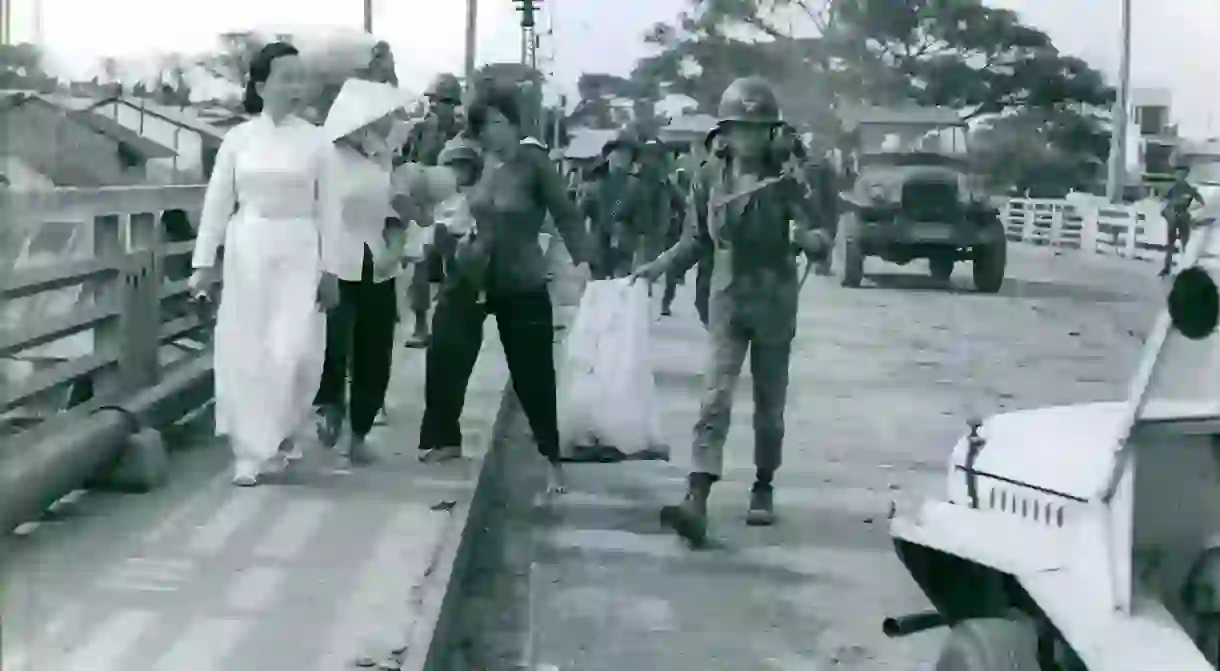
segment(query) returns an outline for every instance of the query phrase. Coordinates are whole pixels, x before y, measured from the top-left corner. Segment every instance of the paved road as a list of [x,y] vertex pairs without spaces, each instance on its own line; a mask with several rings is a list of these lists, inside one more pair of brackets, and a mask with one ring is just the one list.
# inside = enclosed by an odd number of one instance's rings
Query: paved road
[[[198,427],[180,433],[168,488],[141,496],[92,491],[67,498],[41,521],[9,539],[11,551],[0,570],[3,635],[0,668],[11,671],[340,671],[364,655],[379,660],[406,640],[418,621],[419,605],[443,535],[459,517],[448,510],[468,503],[479,463],[476,459],[429,467],[416,462],[416,436],[421,413],[423,354],[401,349],[388,401],[390,422],[369,437],[382,463],[346,476],[330,476],[323,454],[309,455],[284,485],[241,490],[229,484],[229,450]],[[464,425],[473,457],[487,446],[507,375],[493,327],[470,387]]]
[[657,507],[681,496],[691,427],[697,408],[702,335],[687,294],[679,298],[677,315],[657,322],[655,362],[666,437],[676,449],[672,464],[585,465],[573,468],[571,493],[552,502],[537,496],[538,474],[520,477],[518,496],[506,495],[499,528],[489,530],[482,565],[469,582],[465,668],[591,671],[634,669],[717,671],[858,669],[862,671],[911,670],[934,658],[941,634],[930,633],[894,642],[879,633],[883,616],[920,610],[926,603],[892,555],[884,518],[891,499],[943,491],[945,459],[967,416],[1040,405],[1121,398],[1160,290],[1150,266],[1085,260],[1014,246],[1007,285],[998,297],[972,294],[964,267],[949,291],[925,279],[923,264],[899,268],[877,264],[875,281],[858,290],[845,290],[828,278],[814,278],[805,289],[789,407],[786,462],[776,485],[781,524],[771,529],[747,528],[742,521],[752,474],[749,378],[743,379],[730,440],[727,478],[712,495],[713,532],[722,547],[691,553],[658,525]]

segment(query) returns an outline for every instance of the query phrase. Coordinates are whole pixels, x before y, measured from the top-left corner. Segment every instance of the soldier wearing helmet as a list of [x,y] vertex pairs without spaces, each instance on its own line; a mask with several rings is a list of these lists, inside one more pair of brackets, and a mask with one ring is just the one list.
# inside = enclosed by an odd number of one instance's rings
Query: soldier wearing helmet
[[[460,130],[457,120],[457,108],[461,103],[462,93],[461,84],[453,74],[442,73],[433,80],[424,93],[430,105],[428,114],[413,127],[401,156],[405,161],[435,166],[446,143],[458,135]],[[437,226],[434,231],[432,244],[423,263],[415,263],[408,292],[411,311],[414,316],[413,332],[405,344],[409,347],[425,347],[430,339],[429,309],[431,305],[431,283],[443,280],[445,267],[451,264],[456,242],[443,226]]]
[[1171,273],[1174,254],[1179,242],[1184,250],[1189,240],[1192,222],[1190,210],[1195,203],[1202,205],[1206,202],[1199,192],[1187,181],[1190,171],[1189,165],[1179,158],[1175,158],[1173,176],[1174,180],[1166,195],[1166,204],[1161,213],[1167,223],[1167,242],[1164,266],[1159,276],[1167,276]]
[[637,136],[627,131],[622,131],[602,148],[603,163],[596,169],[596,183],[582,203],[584,214],[589,221],[595,249],[591,270],[595,278],[604,279],[615,277],[623,264],[621,260],[621,232],[615,211],[625,192],[631,170],[638,157],[640,147]]
[[692,464],[685,501],[662,510],[662,521],[695,546],[707,537],[707,497],[722,473],[724,447],[734,393],[746,356],[750,356],[753,382],[756,480],[752,489],[746,522],[762,526],[774,522],[773,478],[781,463],[790,354],[796,327],[799,281],[795,256],[800,251],[816,263],[833,249],[833,223],[823,220],[798,181],[786,177],[774,150],[775,132],[782,124],[775,94],[766,80],[751,76],[731,83],[722,96],[714,135],[724,140],[724,156],[705,165],[692,187],[690,212],[680,241],[656,260],[637,269],[633,276],[653,281],[674,268],[688,268],[708,249],[713,256],[709,282],[708,329],[712,344],[705,391],[694,433]]
[[663,145],[656,138],[641,138],[634,165],[627,174],[623,188],[614,206],[612,217],[617,224],[620,267],[615,275],[628,275],[631,269],[652,261],[666,249],[666,235],[676,193],[667,171],[668,167]]

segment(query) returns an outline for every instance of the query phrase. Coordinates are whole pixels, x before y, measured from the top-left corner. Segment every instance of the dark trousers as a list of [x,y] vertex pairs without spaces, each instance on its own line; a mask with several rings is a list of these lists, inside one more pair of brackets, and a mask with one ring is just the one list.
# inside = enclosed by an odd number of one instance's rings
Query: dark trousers
[[485,302],[479,303],[474,291],[464,286],[447,284],[442,291],[433,320],[433,339],[426,355],[425,409],[418,446],[424,450],[462,445],[460,421],[469,380],[481,348],[485,318],[490,314],[495,316],[513,387],[542,455],[553,461],[559,457],[559,439],[557,425],[556,375],[553,354],[553,314],[549,293],[545,287],[528,291],[499,293],[489,292]]
[[451,262],[456,248],[457,238],[449,233],[444,225],[436,224],[433,242],[427,251],[424,261],[413,264],[409,296],[410,309],[417,315],[426,315],[431,305],[431,282],[441,282],[446,271]]
[[[366,247],[362,277],[359,282],[340,281],[340,303],[328,314],[326,352],[321,383],[315,398],[315,405],[342,407],[347,402],[351,432],[359,436],[367,435],[384,403],[391,371],[397,310],[397,298],[394,278],[376,284],[372,280],[372,262],[370,253]],[[350,381],[350,402],[346,399]]]
[[697,312],[704,327],[708,327],[709,321],[709,300],[712,270],[712,259],[711,255],[706,255],[698,260],[694,301]]

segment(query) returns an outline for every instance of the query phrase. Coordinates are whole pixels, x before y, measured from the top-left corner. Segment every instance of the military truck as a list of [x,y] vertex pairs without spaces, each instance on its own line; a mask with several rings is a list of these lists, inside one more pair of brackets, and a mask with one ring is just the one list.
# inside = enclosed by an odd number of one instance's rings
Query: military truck
[[947,283],[958,261],[971,261],[975,288],[984,293],[997,293],[1003,284],[1006,261],[1006,237],[997,211],[981,188],[981,181],[971,175],[967,160],[967,125],[954,111],[942,108],[909,107],[905,108],[867,108],[854,111],[842,119],[849,136],[853,180],[844,196],[838,236],[842,241],[841,285],[855,288],[862,284],[866,259],[872,255],[903,266],[917,259],[928,259],[931,276]]

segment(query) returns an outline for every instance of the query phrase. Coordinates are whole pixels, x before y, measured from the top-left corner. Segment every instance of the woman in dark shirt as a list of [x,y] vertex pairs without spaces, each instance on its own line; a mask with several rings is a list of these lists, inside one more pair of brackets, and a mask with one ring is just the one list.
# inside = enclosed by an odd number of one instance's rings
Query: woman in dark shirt
[[483,324],[488,313],[495,316],[514,389],[542,455],[551,463],[549,489],[555,493],[564,489],[557,425],[552,306],[547,285],[548,269],[537,238],[549,212],[582,276],[587,277],[587,244],[582,218],[568,197],[565,184],[543,150],[522,141],[521,115],[516,89],[491,83],[481,87],[467,109],[468,133],[484,152],[484,164],[479,182],[466,194],[476,228],[458,243],[453,272],[441,290],[433,322],[434,338],[427,352],[426,403],[419,443],[425,463],[460,457],[462,440],[460,421],[467,385],[482,344]]

